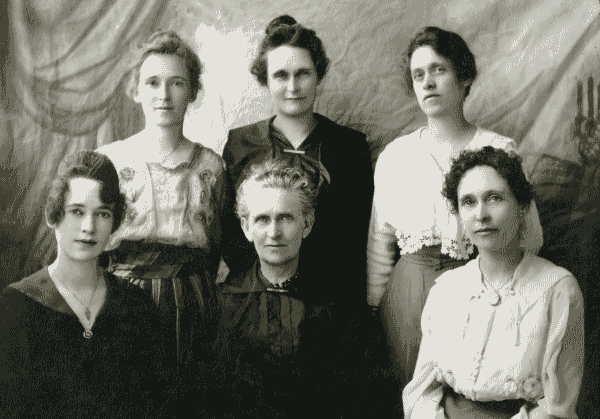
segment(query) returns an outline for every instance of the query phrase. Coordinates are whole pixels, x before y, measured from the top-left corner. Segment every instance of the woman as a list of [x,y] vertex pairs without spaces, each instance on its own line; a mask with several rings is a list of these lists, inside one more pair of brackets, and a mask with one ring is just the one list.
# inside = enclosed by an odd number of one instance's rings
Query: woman
[[[368,243],[368,302],[373,308],[381,307],[383,321],[393,353],[394,371],[402,387],[412,378],[421,337],[420,317],[428,293],[436,278],[445,271],[465,264],[473,251],[473,246],[458,227],[455,218],[448,210],[447,205],[440,193],[443,177],[450,169],[450,160],[464,149],[476,149],[488,145],[508,150],[516,148],[511,139],[475,126],[466,120],[464,114],[464,102],[477,75],[474,57],[465,42],[458,34],[433,27],[425,27],[413,37],[403,57],[404,75],[409,92],[416,95],[418,104],[427,117],[427,125],[408,135],[396,139],[380,154],[375,171],[375,192]],[[526,238],[526,245],[535,254],[541,246],[541,229],[534,204],[532,204],[531,227]],[[397,246],[401,256],[398,261]]]
[[140,285],[151,294],[160,311],[163,332],[169,341],[169,361],[177,366],[180,381],[195,372],[192,367],[205,360],[205,350],[215,337],[217,317],[216,277],[220,260],[221,210],[225,188],[224,164],[221,158],[210,149],[189,140],[182,134],[186,108],[196,99],[200,86],[201,63],[196,54],[173,31],[158,31],[150,36],[133,56],[133,66],[128,93],[142,107],[145,118],[145,127],[141,132],[129,138],[101,147],[98,151],[107,155],[116,166],[127,198],[128,210],[122,225],[110,238],[106,249],[111,251],[111,271],[117,276]]
[[[218,363],[221,372],[216,389],[222,399],[221,414],[227,413],[234,417],[338,417],[353,396],[342,390],[344,368],[336,368],[343,345],[332,320],[331,305],[308,280],[304,267],[311,261],[299,258],[301,247],[311,232],[315,218],[314,209],[314,197],[306,174],[281,159],[268,159],[254,167],[237,190],[237,212],[247,240],[252,243],[259,260],[244,272],[231,272],[221,287],[223,306],[217,349],[221,357]],[[343,401],[338,397],[342,392],[347,399]],[[333,386],[334,378],[338,379],[338,386]]]
[[532,188],[521,168],[521,159],[515,154],[488,147],[476,151],[464,151],[453,164],[445,180],[443,193],[451,203],[452,211],[457,213],[467,235],[479,251],[479,256],[465,266],[440,276],[431,290],[423,312],[423,340],[419,353],[415,377],[404,391],[404,410],[407,418],[577,418],[575,411],[583,370],[583,298],[577,282],[571,273],[522,249],[520,242],[526,222],[526,214],[533,202]]
[[164,355],[161,340],[154,328],[159,316],[151,300],[137,287],[127,284],[123,285],[112,275],[99,266],[98,259],[112,233],[119,227],[125,211],[125,199],[120,192],[117,172],[108,158],[94,152],[86,151],[67,157],[61,164],[51,188],[45,210],[47,223],[54,231],[57,243],[57,257],[53,263],[30,276],[5,288],[0,295],[0,399],[2,403],[2,417],[99,418],[160,417],[153,401],[162,397],[159,377],[161,372],[160,361]]
[[[261,85],[269,89],[275,112],[271,118],[231,130],[223,154],[233,185],[229,195],[233,197],[245,174],[253,163],[259,163],[269,156],[280,156],[309,173],[311,185],[318,194],[316,222],[311,234],[303,245],[302,258],[311,261],[306,268],[325,272],[328,280],[319,285],[319,290],[352,316],[358,303],[364,305],[364,275],[366,263],[364,254],[373,189],[373,179],[369,148],[364,134],[337,124],[313,111],[318,87],[326,74],[329,62],[322,43],[315,32],[297,23],[291,16],[283,15],[270,22],[251,70]],[[226,261],[231,271],[242,270],[252,265],[256,258],[253,248],[247,243],[236,219],[232,198],[227,225],[233,227],[227,242]]]

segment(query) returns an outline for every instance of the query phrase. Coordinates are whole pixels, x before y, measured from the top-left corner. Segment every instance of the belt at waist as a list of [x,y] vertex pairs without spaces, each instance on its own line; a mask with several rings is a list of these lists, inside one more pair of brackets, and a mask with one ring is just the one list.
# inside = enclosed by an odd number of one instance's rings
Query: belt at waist
[[131,241],[123,241],[120,246],[109,254],[110,258],[110,263],[108,271],[119,277],[125,278],[148,279],[161,279],[170,278],[177,274],[182,266],[192,261],[202,264],[208,254],[208,250],[199,248],[194,248],[156,243],[147,243]]
[[484,402],[471,400],[461,394],[456,393],[453,388],[449,386],[444,386],[444,410],[448,419],[509,419],[520,412],[521,406],[525,406],[527,411],[531,410],[535,405],[523,399],[514,399],[498,401],[490,401]]

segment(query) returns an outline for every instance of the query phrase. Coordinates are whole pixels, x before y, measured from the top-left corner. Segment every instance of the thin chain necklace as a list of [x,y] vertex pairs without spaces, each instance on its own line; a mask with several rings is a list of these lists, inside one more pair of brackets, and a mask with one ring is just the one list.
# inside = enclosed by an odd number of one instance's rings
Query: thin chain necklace
[[57,278],[61,285],[71,293],[79,303],[84,310],[84,313],[89,326],[91,319],[91,312],[89,308],[93,300],[95,294],[98,288],[99,288],[100,280],[97,280],[91,297],[86,306],[82,300],[78,297],[74,291],[59,279]]
[[494,288],[484,274],[481,272],[482,276],[483,284],[487,291],[489,291],[488,298],[488,302],[491,306],[495,306],[499,305],[502,300],[500,293],[504,288],[504,297],[507,298],[515,294],[514,289],[515,281],[516,277],[513,273],[512,279],[503,285],[498,289]]

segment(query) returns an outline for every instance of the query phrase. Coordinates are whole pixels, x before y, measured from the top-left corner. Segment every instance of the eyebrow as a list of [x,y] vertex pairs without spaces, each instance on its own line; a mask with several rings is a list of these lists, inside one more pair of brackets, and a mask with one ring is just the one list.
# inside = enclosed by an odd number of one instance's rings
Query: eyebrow
[[[447,64],[440,62],[436,62],[438,61],[430,63],[424,68],[429,68],[430,69],[436,67],[442,66],[443,67],[447,66]],[[423,68],[424,67],[416,67],[416,68],[411,70],[411,73],[413,73],[419,70],[422,70]]]
[[[85,205],[84,205],[80,203],[74,203],[72,204],[66,205],[67,208],[75,207],[78,208],[85,208]],[[113,211],[113,210],[110,205],[107,204],[103,204],[97,209],[102,210],[106,210]]]

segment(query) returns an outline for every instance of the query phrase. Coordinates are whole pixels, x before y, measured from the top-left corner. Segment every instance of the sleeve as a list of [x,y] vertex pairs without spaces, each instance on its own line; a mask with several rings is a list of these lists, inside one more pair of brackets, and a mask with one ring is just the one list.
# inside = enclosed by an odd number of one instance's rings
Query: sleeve
[[215,219],[211,228],[210,236],[211,238],[211,254],[208,262],[208,272],[211,278],[216,280],[224,245],[223,241],[225,237],[226,212],[229,205],[228,199],[231,199],[228,193],[229,187],[229,177],[227,172],[223,168],[214,186],[213,194],[215,203]]
[[254,247],[249,243],[244,234],[241,227],[240,221],[236,214],[236,192],[235,185],[237,181],[233,168],[235,162],[234,147],[240,147],[229,130],[228,139],[223,152],[223,156],[226,166],[227,182],[223,207],[223,250],[222,252],[223,258],[230,271],[240,272],[244,271],[250,267],[256,258]]
[[584,349],[584,315],[583,298],[576,280],[572,275],[563,279],[565,285],[556,289],[551,301],[549,314],[550,322],[548,335],[549,339],[546,353],[544,357],[542,382],[544,391],[544,398],[538,402],[538,406],[528,413],[530,419],[539,418],[549,419],[553,417],[575,419],[579,418],[575,411],[582,381]]
[[418,356],[415,372],[413,378],[404,389],[402,395],[405,419],[417,418],[445,419],[444,409],[441,403],[443,399],[443,385],[435,378],[439,374],[435,364],[435,351],[437,347],[435,343],[435,333],[434,320],[436,315],[444,312],[439,309],[437,302],[439,290],[435,286],[431,289],[422,314],[421,323],[423,334]]
[[328,202],[328,208],[319,213],[319,208],[317,208],[317,218],[322,213],[323,219],[333,221],[328,234],[340,239],[338,243],[344,243],[344,260],[341,265],[347,278],[353,278],[352,290],[357,290],[353,297],[356,297],[356,302],[364,305],[366,294],[365,284],[366,270],[366,249],[374,187],[373,172],[369,148],[365,135],[361,133],[348,157],[344,179],[337,180],[342,186],[335,195],[337,202]]
[[397,252],[396,245],[397,241],[396,230],[389,224],[385,214],[387,203],[386,196],[390,196],[389,185],[390,180],[386,173],[387,162],[383,153],[376,166],[375,175],[375,189],[368,233],[367,254],[367,303],[372,306],[379,306],[396,259]]
[[0,402],[3,418],[18,418],[26,416],[24,411],[27,406],[25,401],[32,396],[26,389],[26,384],[28,372],[27,339],[25,331],[18,327],[17,314],[20,310],[11,303],[10,299],[0,295]]

